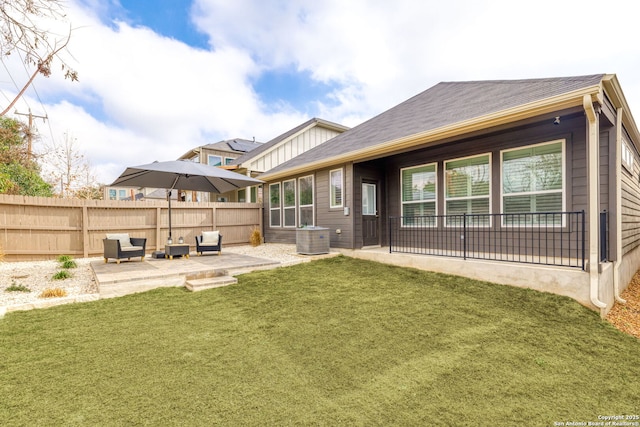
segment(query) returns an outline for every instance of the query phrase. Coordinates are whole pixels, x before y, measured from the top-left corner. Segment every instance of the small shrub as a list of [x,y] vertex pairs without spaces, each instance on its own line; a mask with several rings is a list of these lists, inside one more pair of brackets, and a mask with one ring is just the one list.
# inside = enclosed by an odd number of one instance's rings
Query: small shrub
[[39,296],[39,298],[50,298],[63,297],[67,295],[67,291],[61,288],[48,288],[44,290],[43,290]]
[[52,279],[55,280],[63,280],[72,277],[72,274],[67,270],[60,270],[52,276]]
[[31,292],[31,290],[27,287],[23,285],[19,285],[14,281],[13,280],[11,286],[8,287],[4,290],[7,292]]
[[251,246],[255,247],[260,245],[262,242],[262,237],[260,229],[258,227],[254,227],[251,233],[250,238],[250,242]]
[[73,260],[67,260],[63,262],[62,263],[62,268],[67,269],[75,268],[77,267],[77,263]]
[[58,262],[63,263],[69,261],[73,259],[70,255],[59,255],[56,259]]

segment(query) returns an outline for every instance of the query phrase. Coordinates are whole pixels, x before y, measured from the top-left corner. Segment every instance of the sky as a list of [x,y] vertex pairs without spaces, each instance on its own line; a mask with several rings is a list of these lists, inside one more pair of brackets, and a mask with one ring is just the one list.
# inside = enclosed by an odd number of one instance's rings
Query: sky
[[[66,63],[78,72],[79,82],[66,81],[55,62],[51,77],[39,76],[12,110],[47,117],[33,119],[40,138],[33,147],[37,151],[71,136],[79,153],[86,157],[98,182],[111,184],[126,167],[177,158],[194,147],[237,137],[265,142],[314,117],[353,127],[440,82],[573,76],[603,73],[616,73],[633,115],[640,121],[640,3],[635,0],[541,0],[526,2],[507,0],[236,0],[65,0],[65,22],[49,23],[53,39],[62,40],[72,29],[67,50],[62,53]],[[2,59],[0,70],[0,106],[6,107],[33,72],[15,55]]]

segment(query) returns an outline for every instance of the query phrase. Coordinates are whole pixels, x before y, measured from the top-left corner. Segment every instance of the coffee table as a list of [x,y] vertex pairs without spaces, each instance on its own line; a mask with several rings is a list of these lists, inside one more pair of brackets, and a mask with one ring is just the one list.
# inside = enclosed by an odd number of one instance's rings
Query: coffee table
[[166,244],[165,247],[165,258],[168,258],[172,260],[174,256],[185,256],[185,258],[189,258],[189,244]]

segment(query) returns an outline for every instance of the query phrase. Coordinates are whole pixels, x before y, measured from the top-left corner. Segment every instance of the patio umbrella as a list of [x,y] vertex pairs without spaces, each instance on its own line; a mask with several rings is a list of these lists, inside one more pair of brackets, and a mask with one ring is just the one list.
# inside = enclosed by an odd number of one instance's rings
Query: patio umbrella
[[[220,168],[208,165],[185,160],[177,160],[173,161],[155,162],[144,165],[128,167],[110,186],[129,187],[139,187],[166,188],[170,197],[172,189],[199,191],[221,194],[240,188],[264,183],[263,181]],[[169,237],[172,237],[171,222],[171,198],[169,197]]]

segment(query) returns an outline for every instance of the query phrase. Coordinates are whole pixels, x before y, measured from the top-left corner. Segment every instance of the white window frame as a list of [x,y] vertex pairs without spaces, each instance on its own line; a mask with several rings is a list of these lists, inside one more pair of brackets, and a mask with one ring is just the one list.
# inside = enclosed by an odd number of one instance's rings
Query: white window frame
[[630,173],[633,174],[634,157],[634,153],[631,148],[631,147],[625,138],[623,136],[621,147],[621,158],[623,167]]
[[[297,220],[296,211],[298,197],[297,193],[296,178],[282,181],[281,193],[282,195],[281,205],[283,210],[282,219],[282,228],[295,228],[297,224]],[[285,188],[285,183],[293,183],[293,205],[286,205]],[[285,213],[288,211],[293,211],[293,224],[286,224],[286,219],[287,217]]]
[[[561,193],[561,212],[566,212],[566,206],[567,177],[566,172],[566,139],[558,139],[502,150],[500,152],[500,212],[504,214],[504,198],[523,195],[539,195]],[[561,148],[561,181],[562,185],[560,190],[544,190],[513,193],[504,193],[504,153],[514,151],[545,145],[555,144],[560,142]],[[502,218],[502,226],[507,227],[536,226],[532,223],[516,224],[505,224],[505,215]],[[551,224],[548,226],[557,227],[564,227],[566,223],[565,215],[562,215],[562,224]]]
[[[314,175],[306,175],[298,178],[298,185],[297,189],[298,193],[298,221],[301,226],[315,226],[315,184]],[[309,178],[311,179],[311,204],[302,205],[301,188],[300,181]],[[303,215],[302,214],[302,208],[311,208],[311,224],[302,222]]]
[[[423,164],[402,168],[400,170],[400,199],[402,222],[401,227],[413,227],[422,226],[437,227],[438,221],[437,217],[438,209],[438,162],[433,162],[431,163]],[[423,167],[431,167],[432,165],[434,168],[435,185],[434,192],[434,199],[426,199],[406,201],[403,200],[404,189],[403,188],[403,174],[405,170],[415,169]],[[419,203],[434,203],[434,216],[435,220],[424,224],[407,224],[405,220],[404,209],[404,205],[415,204]]]
[[[444,161],[443,169],[444,177],[444,181],[443,185],[444,189],[444,205],[446,222],[444,226],[459,226],[462,224],[449,223],[448,201],[468,201],[486,199],[488,202],[488,215],[491,215],[492,211],[492,159],[492,153],[483,153],[481,154],[457,158]],[[488,157],[488,194],[486,195],[476,196],[470,195],[459,197],[454,197],[448,196],[448,179],[447,175],[448,171],[447,166],[449,163],[481,157]],[[492,222],[487,216],[487,222],[483,223],[469,223],[466,225],[474,227],[490,227]],[[474,212],[468,212],[466,213],[474,214]]]
[[[282,200],[282,187],[281,182],[276,182],[278,183],[273,183],[269,184],[269,228],[282,228],[282,216],[281,212]],[[271,196],[272,193],[271,188],[278,185],[278,192],[279,202],[277,207],[272,207]],[[278,225],[273,225],[274,214],[278,214]]]
[[[225,165],[223,163],[224,160],[223,157],[219,155],[209,154],[207,157],[207,164],[213,166],[221,166]],[[213,158],[218,158],[220,163],[221,164],[217,165],[213,164],[211,160]]]
[[[329,182],[330,208],[342,208],[344,205],[344,172],[343,168],[336,169],[330,170],[329,175]],[[340,173],[340,199],[338,204],[336,201],[336,193],[334,184],[333,179],[334,173]]]

